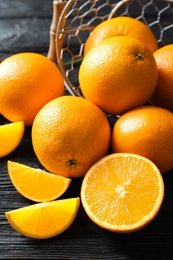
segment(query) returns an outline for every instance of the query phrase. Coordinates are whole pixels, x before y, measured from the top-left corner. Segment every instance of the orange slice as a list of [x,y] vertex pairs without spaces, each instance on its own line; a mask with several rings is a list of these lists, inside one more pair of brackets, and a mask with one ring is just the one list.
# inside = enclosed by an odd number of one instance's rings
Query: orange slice
[[3,125],[0,126],[0,158],[1,158],[9,154],[16,149],[19,144],[21,141],[24,133],[25,127],[23,120],[18,122],[16,122]]
[[79,208],[80,202],[79,198],[69,198],[71,199],[66,199],[49,202],[45,202],[39,203],[10,211],[5,213],[7,219],[12,227],[18,232],[27,237],[38,239],[45,239],[53,237],[63,232],[69,228],[73,222],[77,214]]
[[38,202],[42,202],[51,201],[58,198],[59,197],[66,191],[69,186],[71,182],[71,179],[61,176],[50,173],[43,170],[30,167],[16,162],[8,161],[7,163],[8,173],[12,183],[18,192],[25,197],[33,201]]
[[162,176],[157,167],[149,160],[141,156],[135,154],[119,153],[115,153],[105,157],[92,166],[84,177],[81,188],[81,201],[86,212],[92,221],[101,227],[110,231],[122,233],[126,233],[136,231],[142,228],[152,221],[159,211],[164,197],[164,184]]

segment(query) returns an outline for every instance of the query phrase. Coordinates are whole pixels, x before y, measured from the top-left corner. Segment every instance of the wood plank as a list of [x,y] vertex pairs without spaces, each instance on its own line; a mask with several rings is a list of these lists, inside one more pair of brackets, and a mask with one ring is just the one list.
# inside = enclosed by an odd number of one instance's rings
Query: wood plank
[[[173,189],[173,171],[168,172],[163,176],[165,185],[165,198],[161,209],[155,220],[142,230],[131,234],[122,235],[112,233],[102,229],[96,225],[88,218],[81,204],[76,220],[71,227],[65,232],[59,236],[46,240],[35,240],[24,237],[11,228],[6,219],[4,212],[10,210],[29,205],[33,203],[20,195],[12,185],[7,172],[7,160],[12,160],[20,162],[33,167],[41,167],[33,151],[31,140],[31,127],[26,127],[24,136],[20,145],[15,151],[5,158],[0,158],[0,255],[0,259],[50,259],[101,260],[144,260],[149,259],[166,260],[173,259],[173,250],[172,252],[173,238],[172,232],[173,226],[173,211],[172,207]],[[46,54],[49,43],[49,28],[51,23],[52,13],[52,0],[0,0],[0,60],[14,53],[24,51],[32,51]],[[68,198],[80,195],[81,178],[72,181],[69,188],[62,198]],[[0,125],[9,122],[0,115]],[[110,123],[113,127],[114,119],[110,118]]]
[[7,19],[19,17],[35,17],[33,16],[40,17],[52,17],[52,4],[53,0],[38,0],[34,1],[28,0],[20,1],[22,0],[4,0],[0,0],[0,19],[2,18]]
[[7,24],[7,20],[1,20],[0,25],[0,60],[1,60],[8,56],[18,52],[31,51],[32,51],[40,53],[47,53],[49,44],[49,33],[51,22],[51,18],[40,18],[35,17],[31,18],[21,19],[15,18],[17,19],[10,19]]
[[7,0],[6,1],[0,0],[0,61],[11,55],[15,53],[28,51],[32,51],[46,55],[47,55],[49,44],[49,32],[52,19],[53,7],[53,0],[39,0],[35,1],[25,0],[26,1],[17,0],[13,1]]

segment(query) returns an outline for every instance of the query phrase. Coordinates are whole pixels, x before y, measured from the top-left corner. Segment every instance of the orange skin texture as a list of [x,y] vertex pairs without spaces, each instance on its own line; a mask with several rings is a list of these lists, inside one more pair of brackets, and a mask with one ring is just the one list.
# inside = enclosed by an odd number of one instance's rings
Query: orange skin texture
[[99,108],[89,101],[79,97],[69,96],[64,96],[53,100],[43,107],[37,115],[34,121],[32,129],[32,140],[34,151],[42,165],[51,172],[71,178],[84,176],[87,170],[99,159],[106,155],[109,148],[111,135],[109,123],[105,115]]
[[57,66],[45,56],[35,53],[20,53],[11,56],[4,60],[0,65],[0,111],[2,115],[10,121],[14,122],[19,121],[24,121],[25,125],[32,125],[34,119],[39,110],[49,101],[64,94],[64,85],[63,78]]
[[149,48],[151,52],[155,52],[158,48],[158,45],[157,40],[154,34],[150,28],[145,24],[142,22],[131,17],[120,16],[120,17],[111,18],[111,19],[102,22],[94,28],[94,29],[88,38],[85,45],[84,51],[84,55],[94,46],[103,40],[110,37],[117,36],[128,36],[133,37],[141,41]]
[[135,107],[143,105],[150,99],[155,89],[158,77],[158,71],[154,57],[150,50],[141,42],[131,37],[125,36],[119,36],[117,37],[113,37],[106,39],[92,48],[84,58],[79,70],[79,81],[82,92],[85,98],[91,101],[107,113],[120,115]]
[[173,168],[173,114],[169,111],[165,109],[159,107],[151,106],[142,106],[127,112],[118,119],[115,124],[113,129],[112,136],[112,148],[114,152],[126,152],[135,153],[143,156],[153,161],[162,173],[167,172]]
[[154,57],[155,57],[158,69],[158,80],[155,91],[154,92],[150,100],[150,103],[157,106],[165,108],[173,112],[173,44],[163,46],[154,53]]

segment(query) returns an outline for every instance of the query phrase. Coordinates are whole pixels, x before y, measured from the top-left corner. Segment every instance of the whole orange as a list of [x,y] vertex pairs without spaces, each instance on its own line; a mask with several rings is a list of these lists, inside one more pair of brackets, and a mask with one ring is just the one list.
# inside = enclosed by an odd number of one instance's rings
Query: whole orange
[[18,121],[24,121],[25,125],[31,125],[36,115],[41,108],[49,101],[55,98],[64,94],[64,87],[63,78],[57,66],[51,61],[46,57],[40,54],[34,53],[28,53],[27,52],[13,55],[5,59],[0,65],[0,110],[1,114],[9,120],[13,122]]
[[106,155],[108,151],[110,143],[110,128],[109,123],[104,113],[99,108],[89,101],[81,97],[69,96],[64,96],[52,100],[41,109],[35,118],[32,128],[32,142],[35,153],[42,165],[51,172],[71,178],[83,176],[90,167],[99,159]]
[[173,112],[173,44],[163,46],[154,53],[154,57],[155,57],[158,69],[158,80],[154,93],[151,98],[150,101],[151,104],[165,108]]
[[141,155],[153,161],[162,173],[167,172],[173,168],[173,114],[169,111],[163,108],[152,106],[142,106],[127,112],[118,119],[115,124],[113,129],[112,136],[112,148],[114,152],[127,152],[136,154]]
[[108,38],[114,36],[130,36],[135,38],[143,42],[151,51],[151,52],[155,52],[158,48],[158,45],[157,40],[153,32],[152,31],[147,25],[140,21],[134,18],[130,17],[123,16],[119,16],[102,22],[94,28],[94,29],[88,38],[85,45],[84,50],[84,55],[94,46],[103,40],[103,39]]
[[79,71],[79,81],[82,92],[85,98],[91,101],[103,110],[104,112],[112,114],[122,114],[135,107],[145,104],[151,97],[155,89],[158,77],[158,73],[156,63],[153,55],[149,49],[141,42],[129,36],[118,36],[116,37],[111,37],[104,40],[92,48],[83,59]]

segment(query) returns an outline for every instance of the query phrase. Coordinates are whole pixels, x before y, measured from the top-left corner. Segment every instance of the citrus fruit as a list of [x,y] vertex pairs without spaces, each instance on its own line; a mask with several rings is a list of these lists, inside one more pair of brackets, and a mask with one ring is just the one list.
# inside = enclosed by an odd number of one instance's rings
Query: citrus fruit
[[121,16],[117,17],[115,17],[108,20],[106,20],[97,25],[91,33],[88,38],[85,45],[84,50],[84,55],[94,46],[103,40],[103,39],[115,36],[128,36],[133,37],[143,42],[151,51],[151,52],[155,52],[158,48],[158,45],[157,40],[154,34],[150,28],[145,24],[143,22],[131,17]]
[[146,157],[154,162],[162,173],[165,173],[173,168],[173,114],[169,111],[165,109],[159,107],[151,106],[142,106],[127,112],[118,119],[115,124],[113,128],[112,135],[112,148],[113,152],[128,152],[138,154]]
[[43,202],[17,209],[5,213],[6,217],[12,227],[18,232],[27,237],[37,239],[45,239],[53,237],[60,234],[69,228],[73,222],[77,214],[79,208],[80,202],[79,198],[69,198],[71,199],[66,199],[53,201],[49,202]]
[[142,228],[151,222],[155,218],[159,211],[164,197],[164,185],[161,173],[155,165],[154,163],[144,157],[134,154],[117,153],[106,156],[100,160],[91,167],[84,177],[81,188],[81,201],[86,212],[90,219],[98,225],[103,228],[113,232],[127,233],[136,231]]
[[99,159],[107,154],[109,148],[111,135],[110,132],[110,128],[108,120],[103,112],[99,108],[89,101],[83,98],[74,96],[63,96],[51,101],[41,109],[35,118],[32,128],[32,142],[35,153],[41,164],[50,172],[72,178],[75,177],[80,177],[84,175],[91,165]]
[[14,186],[19,193],[23,196],[31,200],[36,202],[40,202],[51,201],[58,198],[59,197],[66,191],[69,186],[71,182],[71,179],[60,176],[47,172],[43,170],[34,168],[24,165],[23,164],[11,161],[7,162],[8,173],[11,181]]
[[104,112],[112,114],[122,114],[135,107],[145,104],[152,95],[155,89],[158,77],[158,73],[156,63],[153,55],[149,49],[141,42],[131,37],[125,36],[118,36],[105,39],[90,50],[84,58],[79,69],[79,81],[82,92],[85,98],[89,100],[101,108]]
[[24,133],[25,128],[23,120],[18,122],[10,123],[3,125],[0,126],[0,158],[5,156],[9,154],[17,148],[21,141]]
[[17,121],[24,121],[25,125],[31,125],[35,116],[44,104],[45,105],[49,101],[55,98],[64,94],[64,85],[62,76],[59,70],[55,64],[46,57],[40,54],[34,53],[28,53],[26,52],[12,55],[1,62],[0,67],[0,109],[1,114],[10,121],[14,122]]
[[150,103],[157,106],[165,108],[173,112],[173,44],[169,44],[162,47],[155,52],[154,55],[157,64],[158,70],[158,81],[154,92],[150,100]]

